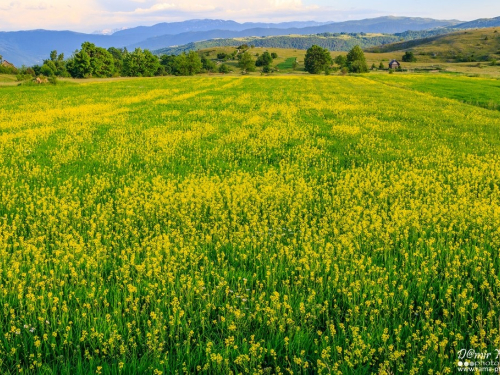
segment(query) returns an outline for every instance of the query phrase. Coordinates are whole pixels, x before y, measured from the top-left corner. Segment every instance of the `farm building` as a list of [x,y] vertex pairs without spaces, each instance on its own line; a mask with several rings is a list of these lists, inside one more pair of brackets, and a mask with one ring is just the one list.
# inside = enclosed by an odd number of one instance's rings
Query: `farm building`
[[1,64],[1,66],[9,68],[15,68],[15,66],[7,61],[5,60],[3,60]]
[[400,64],[396,59],[395,61],[394,59],[390,61],[389,65],[389,69],[396,69],[400,68]]

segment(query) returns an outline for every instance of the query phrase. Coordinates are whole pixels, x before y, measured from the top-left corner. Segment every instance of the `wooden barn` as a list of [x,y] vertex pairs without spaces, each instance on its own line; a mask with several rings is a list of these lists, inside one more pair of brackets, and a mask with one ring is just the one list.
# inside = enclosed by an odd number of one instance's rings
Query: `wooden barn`
[[400,64],[397,60],[394,59],[390,61],[389,65],[389,69],[399,69],[401,65]]

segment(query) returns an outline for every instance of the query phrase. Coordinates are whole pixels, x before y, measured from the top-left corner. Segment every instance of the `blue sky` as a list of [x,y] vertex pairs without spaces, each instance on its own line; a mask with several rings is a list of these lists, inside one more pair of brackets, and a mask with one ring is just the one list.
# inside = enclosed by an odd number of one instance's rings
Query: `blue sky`
[[349,1],[309,0],[253,0],[249,1],[233,0],[55,0],[0,0],[0,31],[35,29],[40,28],[60,30],[67,29],[84,32],[91,32],[95,30],[110,29],[198,18],[230,19],[242,22],[251,21],[281,22],[295,20],[339,21],[374,17],[388,15],[468,20],[500,16],[500,1],[486,0],[456,0],[452,1],[436,0],[395,0],[353,0]]

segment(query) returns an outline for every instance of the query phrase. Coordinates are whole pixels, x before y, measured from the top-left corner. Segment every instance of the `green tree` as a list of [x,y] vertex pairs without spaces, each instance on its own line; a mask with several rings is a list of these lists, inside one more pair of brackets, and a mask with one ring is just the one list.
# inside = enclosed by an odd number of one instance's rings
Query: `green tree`
[[272,52],[271,55],[272,58],[274,59],[278,58],[278,56],[276,52]]
[[215,72],[217,68],[217,67],[214,61],[211,60],[204,57],[201,60],[202,65],[202,69],[203,69],[208,72]]
[[256,66],[259,67],[269,66],[273,61],[273,59],[270,53],[266,51],[261,55],[258,58],[255,63]]
[[357,73],[364,73],[368,72],[368,68],[364,54],[361,48],[357,45],[351,49],[347,55],[347,65],[350,72]]
[[137,48],[132,52],[127,54],[123,62],[123,75],[127,76],[138,77],[151,77],[157,74],[159,70],[160,66],[160,62],[156,56],[152,54],[149,50],[142,50],[141,48]]
[[380,70],[382,70],[386,67],[385,66],[383,62],[380,62],[379,67]]
[[48,77],[55,76],[56,72],[57,69],[55,65],[52,61],[48,60],[47,62],[43,64],[40,70],[41,74]]
[[88,42],[84,42],[82,45],[82,51],[85,51],[90,58],[90,76],[100,78],[107,77],[111,77],[114,72],[114,62],[113,57],[106,49],[99,47],[95,46],[95,44]]
[[219,67],[219,73],[226,74],[230,72],[231,71],[229,66],[226,64],[221,64]]
[[244,53],[240,55],[240,58],[238,63],[238,67],[241,68],[243,73],[251,72],[255,71],[255,62],[252,57],[250,53],[246,52],[244,52]]
[[402,61],[405,62],[416,62],[417,60],[412,51],[406,51],[402,58]]
[[334,61],[340,68],[347,67],[347,56],[345,55],[337,55]]
[[177,75],[188,76],[196,74],[200,72],[202,68],[202,63],[200,58],[198,54],[194,51],[190,51],[187,55],[185,52],[179,55],[175,58],[174,67],[174,73]]
[[90,60],[91,60],[89,55],[86,51],[82,49],[74,55],[74,57],[70,63],[68,63],[68,69],[72,77],[77,78],[83,78],[90,77],[92,73],[92,69],[91,67]]
[[108,47],[108,52],[112,55],[114,62],[115,71],[115,75],[123,75],[123,63],[124,59],[128,53],[128,52],[126,48],[122,49],[120,48],[110,47],[109,49]]
[[[61,76],[65,77],[69,76],[66,65],[66,61],[64,59],[64,53],[58,54],[56,50],[52,50],[50,54],[50,60],[44,60],[44,65],[48,66],[44,69],[42,65],[42,68],[45,72],[41,73],[48,76]],[[53,74],[47,75],[48,71],[47,67],[51,70]]]
[[332,63],[332,59],[329,51],[323,48],[316,45],[314,45],[308,49],[306,54],[305,61],[305,70],[312,74],[318,74],[326,70]]
[[167,74],[174,74],[175,70],[175,64],[176,56],[174,55],[162,55],[160,59],[160,64],[164,67],[166,75]]

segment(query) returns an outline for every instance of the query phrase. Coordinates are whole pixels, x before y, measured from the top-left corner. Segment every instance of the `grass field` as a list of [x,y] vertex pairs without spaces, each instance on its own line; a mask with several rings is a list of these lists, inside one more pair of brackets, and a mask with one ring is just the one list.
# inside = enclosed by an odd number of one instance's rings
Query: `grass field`
[[366,76],[371,79],[391,85],[418,91],[422,92],[426,92],[436,96],[453,99],[473,105],[495,110],[500,110],[500,80],[461,76],[457,77],[442,75],[384,75],[383,74]]
[[[0,88],[0,374],[173,374],[192,373],[333,374],[456,374],[459,349],[494,352],[500,345],[500,112],[464,103],[445,91],[445,83],[427,75],[428,83],[394,74],[383,78],[361,77],[213,77],[134,79],[73,85]],[[497,81],[450,77],[447,84],[482,97],[481,89],[494,101],[497,96]]]

